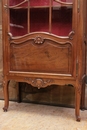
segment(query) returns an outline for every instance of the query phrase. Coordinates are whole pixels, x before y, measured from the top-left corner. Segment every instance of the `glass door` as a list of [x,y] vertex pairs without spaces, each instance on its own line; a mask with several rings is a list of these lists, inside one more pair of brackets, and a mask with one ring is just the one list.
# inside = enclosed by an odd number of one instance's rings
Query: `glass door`
[[[73,3],[76,1],[70,0],[9,0],[9,5],[8,3],[9,9],[9,23],[10,21],[9,31],[15,39],[19,41],[20,44],[11,44],[10,49],[10,70],[13,71],[30,72],[47,73],[68,74],[72,74],[73,66],[73,60],[75,56],[73,53],[73,48],[72,44],[74,45],[75,42],[72,43],[66,40],[66,38],[63,40],[62,38],[69,35],[71,31],[72,32],[74,25],[72,24],[77,22],[73,22]],[[22,37],[20,39],[16,39],[20,36],[27,36],[23,38],[26,40],[22,43]],[[59,40],[58,36],[60,36]],[[16,41],[14,40],[14,42],[18,42]]]
[[23,36],[23,35],[35,32],[44,32],[57,35],[58,36],[68,36],[71,31],[72,31],[72,17],[73,0],[9,0],[9,4],[8,2],[9,8],[9,20],[10,24],[9,31],[12,35],[13,36]]

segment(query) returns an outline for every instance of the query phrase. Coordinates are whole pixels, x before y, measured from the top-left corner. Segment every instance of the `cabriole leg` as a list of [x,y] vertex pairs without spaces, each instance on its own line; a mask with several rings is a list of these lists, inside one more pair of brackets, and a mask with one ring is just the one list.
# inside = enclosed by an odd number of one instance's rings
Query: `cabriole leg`
[[81,96],[81,110],[85,110],[85,80],[82,85],[82,89]]
[[81,118],[80,117],[80,108],[81,94],[81,84],[77,83],[76,82],[75,91],[75,109],[76,121],[80,122]]
[[8,89],[9,81],[4,80],[3,83],[3,87],[4,99],[4,106],[3,109],[5,113],[8,109],[9,103],[9,94]]

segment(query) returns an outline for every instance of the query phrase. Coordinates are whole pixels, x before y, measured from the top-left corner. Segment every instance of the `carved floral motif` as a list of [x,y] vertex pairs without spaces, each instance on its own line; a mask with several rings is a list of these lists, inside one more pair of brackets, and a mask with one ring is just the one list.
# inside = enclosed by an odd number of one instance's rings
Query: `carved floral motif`
[[32,86],[37,87],[39,88],[37,89],[46,87],[51,84],[52,80],[53,79],[47,79],[35,78],[36,79],[30,78],[25,78],[26,82],[30,83]]
[[34,43],[39,45],[42,44],[43,44],[44,40],[41,36],[37,36],[34,40]]

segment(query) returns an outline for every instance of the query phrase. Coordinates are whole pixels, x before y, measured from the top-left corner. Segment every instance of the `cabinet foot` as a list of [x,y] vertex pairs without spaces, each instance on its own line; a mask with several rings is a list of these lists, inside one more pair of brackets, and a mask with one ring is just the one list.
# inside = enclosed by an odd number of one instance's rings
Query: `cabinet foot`
[[6,112],[7,112],[8,108],[7,107],[3,107],[3,111]]
[[81,111],[84,111],[85,109],[86,108],[81,108]]
[[81,119],[78,115],[76,118],[76,121],[80,122]]

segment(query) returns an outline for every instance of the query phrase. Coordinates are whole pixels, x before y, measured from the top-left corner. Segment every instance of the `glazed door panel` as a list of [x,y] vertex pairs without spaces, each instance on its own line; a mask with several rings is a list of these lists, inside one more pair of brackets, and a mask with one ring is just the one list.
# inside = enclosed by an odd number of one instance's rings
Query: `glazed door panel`
[[[23,35],[35,32],[41,31],[45,33],[55,34],[57,36],[68,36],[71,31],[73,30],[72,25],[73,17],[73,0],[38,0],[39,1],[33,0],[15,0],[11,0],[8,2],[9,12],[9,18],[8,18],[10,23],[9,30],[13,37],[19,36],[23,36]],[[16,32],[18,33],[15,33]]]

